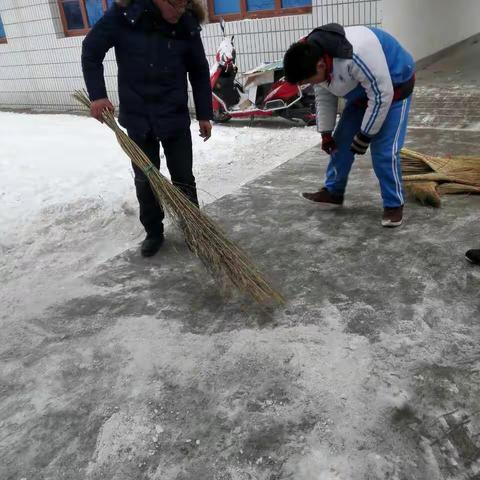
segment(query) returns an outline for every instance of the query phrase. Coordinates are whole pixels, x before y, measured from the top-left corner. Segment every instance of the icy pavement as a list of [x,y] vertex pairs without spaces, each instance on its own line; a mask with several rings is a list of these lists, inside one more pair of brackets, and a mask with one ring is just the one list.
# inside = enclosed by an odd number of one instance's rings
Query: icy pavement
[[[302,136],[310,138],[309,129],[258,130],[257,142],[276,134],[277,156],[258,179],[236,190],[233,182],[242,166],[232,176],[231,191],[206,208],[251,255],[285,295],[289,304],[274,312],[262,311],[236,297],[225,303],[210,279],[183,245],[179,234],[171,233],[161,254],[148,261],[139,257],[135,244],[140,238],[128,172],[119,181],[126,189],[92,178],[91,191],[104,187],[104,195],[96,200],[76,194],[87,182],[57,183],[69,199],[63,207],[44,201],[39,187],[38,207],[26,202],[32,220],[26,225],[19,208],[17,228],[2,229],[3,252],[1,269],[0,479],[99,480],[402,480],[479,479],[480,385],[480,270],[462,260],[465,249],[480,246],[479,197],[447,197],[440,211],[408,204],[406,224],[398,230],[384,230],[379,225],[381,210],[378,188],[368,158],[359,161],[353,171],[345,207],[329,211],[302,200],[300,192],[318,187],[327,159],[314,147],[281,165],[284,153]],[[446,131],[434,125],[409,131],[408,146],[427,153],[478,153],[478,134],[471,125]],[[239,138],[226,136],[226,161],[234,160]],[[245,170],[252,170],[256,159],[244,156]],[[117,154],[105,152],[113,157],[105,172],[118,162]],[[87,158],[85,165],[96,169],[95,158]],[[244,128],[223,127],[240,136]],[[197,175],[202,188],[202,176],[200,159]],[[15,216],[8,216],[8,226],[15,225]],[[262,155],[264,147],[249,150]]]
[[[144,236],[139,220],[131,166],[108,128],[89,118],[64,115],[34,115],[0,112],[0,137],[2,141],[2,153],[0,157],[0,201],[0,271],[3,284],[0,294],[3,312],[8,315],[21,304],[20,313],[25,314],[31,303],[34,315],[46,304],[58,298],[58,291],[53,288],[43,289],[46,280],[67,281],[73,271],[78,276],[120,253],[137,246]],[[198,123],[191,124],[194,147],[194,167],[201,205],[206,205],[298,154],[318,142],[318,135],[313,127],[292,127],[289,122],[256,122],[252,128],[247,122],[215,126],[211,140],[204,142],[198,135]],[[36,301],[24,302],[25,291]],[[161,170],[168,177],[163,157]]]

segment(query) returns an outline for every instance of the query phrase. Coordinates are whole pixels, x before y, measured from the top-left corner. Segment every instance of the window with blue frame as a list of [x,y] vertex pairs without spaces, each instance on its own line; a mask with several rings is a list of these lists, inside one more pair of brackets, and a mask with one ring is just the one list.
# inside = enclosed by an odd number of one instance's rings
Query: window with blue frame
[[104,13],[114,2],[114,0],[58,0],[61,17],[65,33],[67,36],[78,35],[85,35],[91,27],[102,17]]
[[2,20],[1,16],[0,19],[0,43],[7,43],[7,40],[4,26]]
[[211,21],[215,21],[221,18],[233,19],[248,18],[253,18],[300,13],[305,13],[311,11],[312,0],[208,0],[209,16]]

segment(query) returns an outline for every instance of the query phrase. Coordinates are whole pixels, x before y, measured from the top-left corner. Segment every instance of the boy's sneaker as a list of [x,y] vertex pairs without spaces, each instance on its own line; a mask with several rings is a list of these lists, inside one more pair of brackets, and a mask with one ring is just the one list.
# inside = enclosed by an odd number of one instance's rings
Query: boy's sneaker
[[311,201],[320,203],[336,205],[342,205],[344,200],[344,196],[342,194],[338,194],[328,191],[325,187],[317,192],[313,193],[303,193],[302,196],[307,199]]
[[466,252],[465,256],[467,260],[476,265],[480,265],[480,249],[473,249]]
[[383,227],[397,227],[401,225],[403,221],[403,206],[395,207],[391,208],[386,206],[383,213],[382,224]]

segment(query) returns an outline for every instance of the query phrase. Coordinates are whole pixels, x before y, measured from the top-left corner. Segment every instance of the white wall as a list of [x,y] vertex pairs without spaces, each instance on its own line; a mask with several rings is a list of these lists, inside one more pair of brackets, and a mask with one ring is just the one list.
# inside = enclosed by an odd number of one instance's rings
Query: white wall
[[[56,0],[0,0],[0,12],[4,26],[8,43],[0,45],[0,108],[35,108],[41,110],[59,110],[66,111],[79,108],[71,96],[74,90],[84,88],[83,78],[80,64],[81,44],[84,37],[65,37],[63,32]],[[107,56],[104,64],[107,89],[113,101],[117,101],[116,84],[116,67],[112,50]]]
[[[357,25],[362,24],[374,26],[380,26],[381,10],[379,6],[382,0],[312,0],[312,13],[302,15],[284,16],[252,20],[252,19],[231,22],[227,22],[227,34],[235,34],[235,43],[238,55],[237,62],[241,71],[249,70],[264,61],[273,61],[280,60],[286,50],[291,44],[310,32],[314,28],[323,24],[335,22],[345,25]],[[207,56],[212,59],[221,40],[221,31],[218,23],[212,23],[203,26],[203,39]]]
[[[65,38],[59,16],[57,0],[0,0],[0,11],[9,43],[0,45],[0,108],[30,108],[41,110],[68,111],[79,108],[71,97],[73,90],[84,87],[80,62],[81,44],[83,37]],[[380,0],[312,0],[312,13],[308,14],[229,22],[227,27],[229,34],[235,34],[239,67],[242,72],[264,61],[280,60],[288,46],[315,27],[325,23],[338,22],[347,25],[380,25]],[[218,23],[204,25],[202,34],[207,55],[211,63],[222,34]],[[104,61],[107,89],[110,99],[117,104],[116,79],[116,65],[112,50]]]
[[382,28],[394,35],[414,56],[418,60],[426,57],[473,35],[480,32],[480,0],[383,0],[382,11],[383,11]]
[[[288,45],[316,26],[334,21],[347,25],[363,24],[378,25],[395,35],[414,55],[416,59],[420,59],[480,32],[480,0],[327,0],[313,0],[312,14],[231,22],[227,26],[229,33],[235,33],[240,70],[246,70],[265,60],[272,61],[281,58]],[[70,96],[73,90],[84,87],[80,64],[80,49],[82,37],[64,38],[56,0],[0,0],[0,9],[8,40],[8,44],[0,44],[0,108],[31,108],[61,110],[67,110],[76,107]],[[221,35],[218,24],[204,25],[203,36],[207,54],[211,62]],[[113,52],[109,52],[105,64],[105,72],[107,88],[113,101],[117,101],[116,86],[116,68]]]

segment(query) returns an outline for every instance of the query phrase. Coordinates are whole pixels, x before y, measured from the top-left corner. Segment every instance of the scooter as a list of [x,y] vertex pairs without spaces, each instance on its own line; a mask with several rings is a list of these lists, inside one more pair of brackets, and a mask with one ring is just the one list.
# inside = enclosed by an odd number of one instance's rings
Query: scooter
[[210,77],[213,99],[214,121],[218,123],[226,122],[233,118],[247,118],[280,116],[293,121],[301,121],[308,125],[315,125],[315,98],[313,89],[310,85],[298,86],[284,81],[283,61],[266,62],[243,74],[245,78],[243,84],[236,80],[238,68],[235,62],[236,58],[236,51],[234,45],[234,35],[228,38],[225,31],[225,23],[223,19],[220,23],[223,34],[223,38],[216,53],[215,61],[210,70]]

